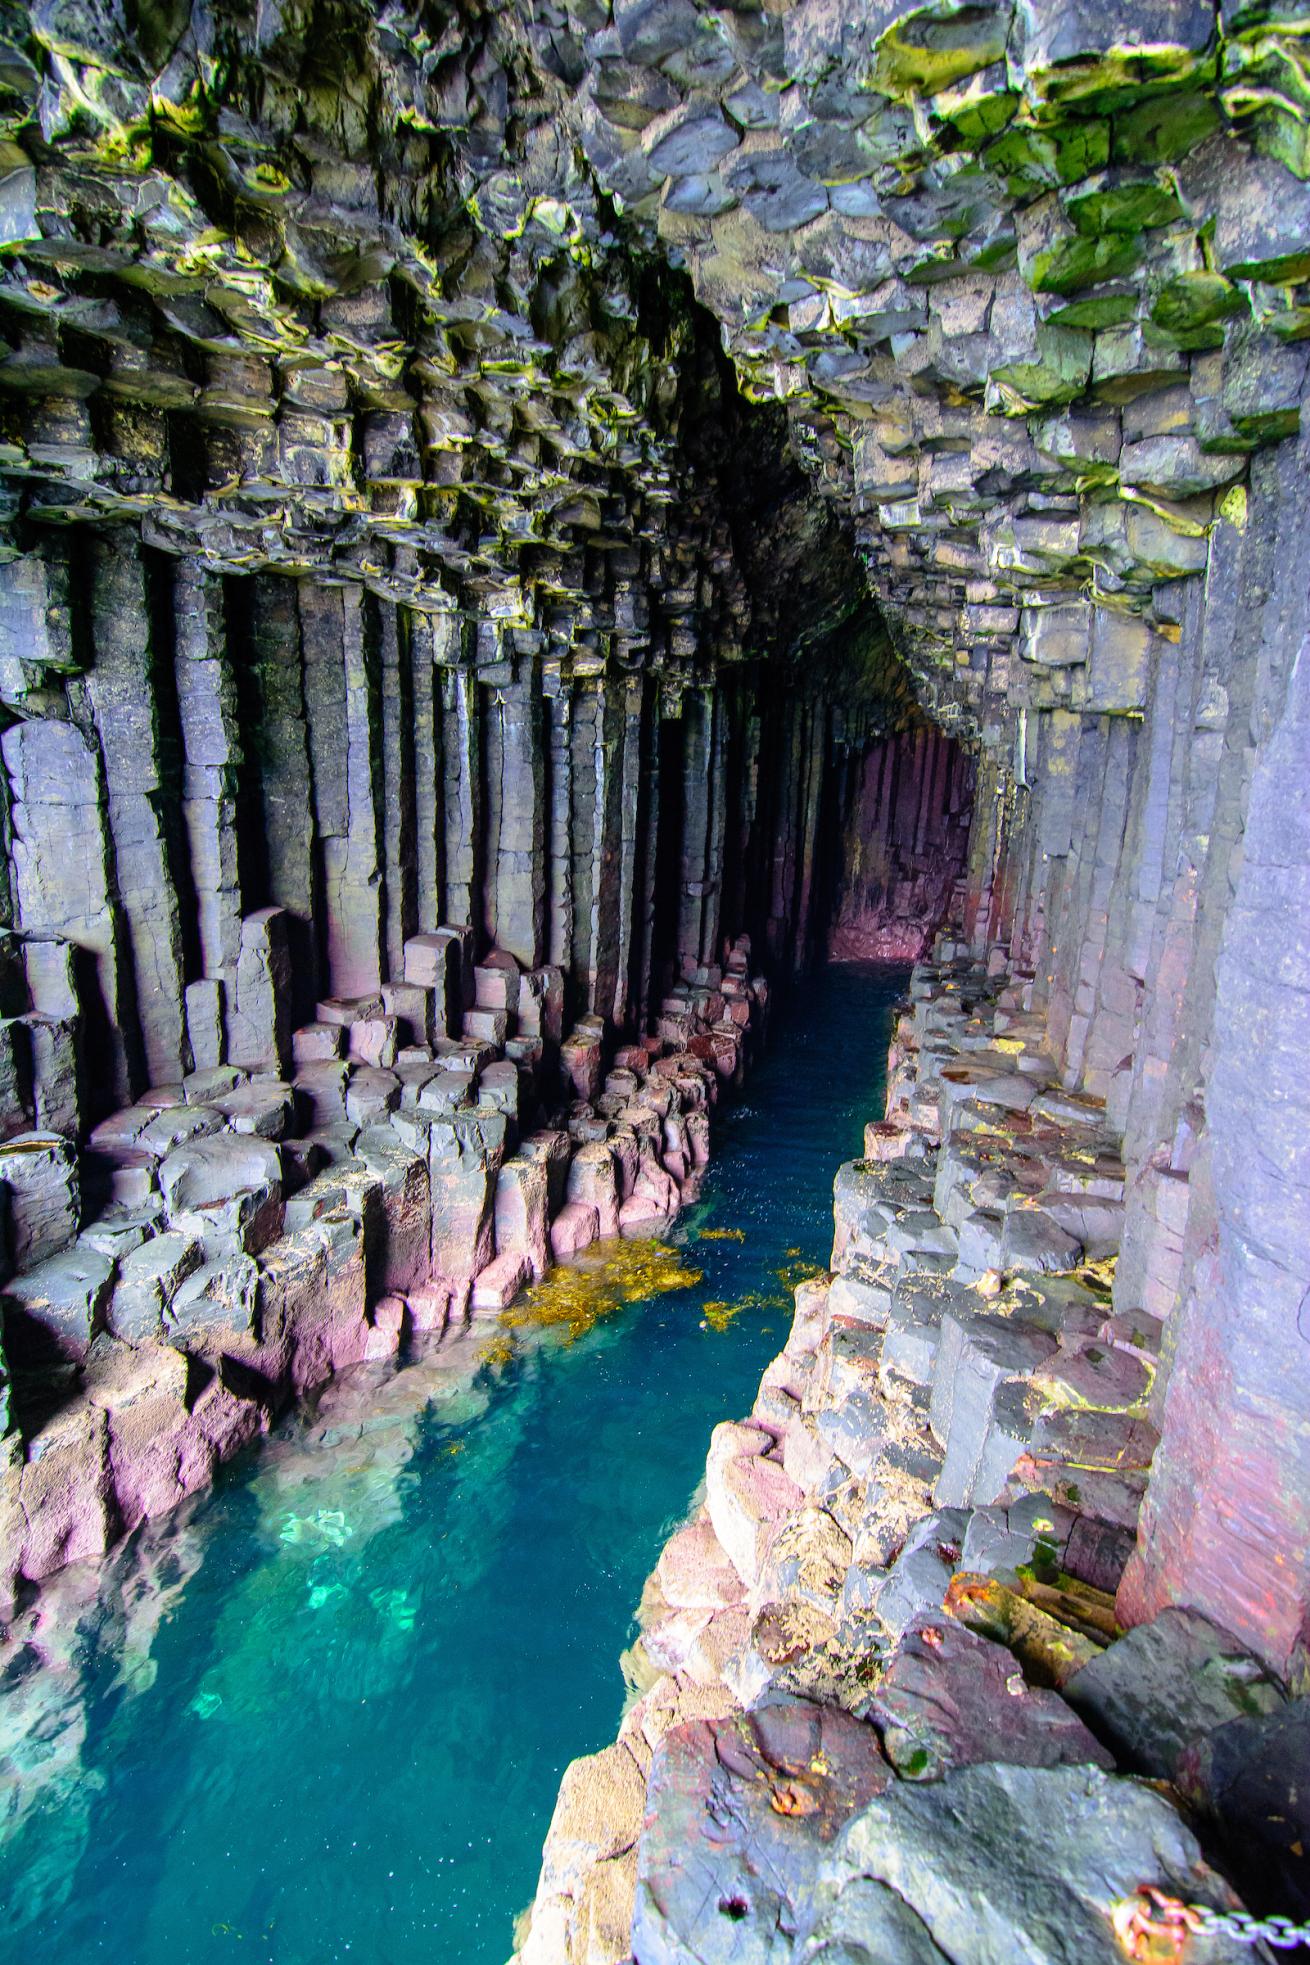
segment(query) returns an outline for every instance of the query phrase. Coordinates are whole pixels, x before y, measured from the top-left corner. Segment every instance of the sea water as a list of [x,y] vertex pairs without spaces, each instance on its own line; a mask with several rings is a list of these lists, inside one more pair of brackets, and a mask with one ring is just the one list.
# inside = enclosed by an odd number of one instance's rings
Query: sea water
[[795,1280],[827,1264],[835,1166],[861,1151],[863,1122],[881,1116],[891,1012],[905,975],[846,964],[816,975],[775,1018],[768,1048],[736,1104],[719,1120],[704,1192],[665,1238],[671,1247],[619,1258],[617,1288],[570,1285],[502,1330],[494,1324],[393,1366],[359,1368],[172,1515],[139,1531],[101,1567],[67,1571],[43,1597],[40,1639],[11,1662],[0,1696],[0,1894],[9,1957],[29,1965],[328,1965],[504,1965],[516,1915],[531,1899],[559,1778],[567,1762],[612,1740],[625,1696],[619,1664],[645,1577],[695,1495],[712,1426],[749,1411],[762,1370],[787,1336]]

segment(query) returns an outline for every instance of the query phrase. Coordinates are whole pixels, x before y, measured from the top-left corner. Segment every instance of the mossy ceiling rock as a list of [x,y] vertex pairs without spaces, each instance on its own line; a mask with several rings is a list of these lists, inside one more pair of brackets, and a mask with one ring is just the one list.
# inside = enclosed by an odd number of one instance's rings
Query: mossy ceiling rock
[[1054,104],[1093,104],[1099,99],[1127,106],[1140,91],[1183,83],[1214,68],[1215,19],[1213,5],[1204,0],[1018,0],[1010,59],[1021,65],[1025,89],[1033,101]]
[[1221,321],[1246,311],[1248,304],[1239,288],[1221,274],[1200,270],[1175,276],[1156,295],[1151,310],[1151,320],[1157,327],[1180,335]]
[[1251,154],[1231,137],[1220,135],[1205,144],[1179,168],[1180,191],[1196,219],[1213,227],[1213,254],[1218,267],[1228,278],[1287,285],[1310,277],[1310,187],[1297,184],[1274,159]]
[[1086,119],[1042,127],[1026,124],[1011,126],[983,152],[988,167],[1003,176],[1013,197],[1033,196],[1044,190],[1073,183],[1105,165],[1110,156],[1110,125],[1106,120]]
[[1310,108],[1310,53],[1297,7],[1273,5],[1241,8],[1226,29],[1221,76],[1220,96],[1227,115],[1240,127],[1247,128],[1256,147],[1279,161],[1299,178],[1310,176],[1310,133],[1306,130]]
[[900,17],[880,35],[870,78],[872,85],[893,96],[915,94],[930,96],[1002,60],[1009,28],[1009,6],[962,4],[957,0],[935,0],[934,4],[907,13],[895,8]]
[[[1012,708],[1002,646],[975,635],[978,608],[1003,618],[1018,569],[997,567],[988,545],[1031,499],[1065,517],[1116,482],[1121,447],[1130,446],[1137,517],[1116,511],[1100,572],[1138,598],[1165,567],[1204,544],[1210,498],[1251,450],[1296,428],[1310,270],[1303,188],[1271,151],[1254,94],[1284,65],[1271,115],[1297,106],[1309,6],[1221,6],[1201,0],[807,0],[712,7],[707,0],[466,0],[400,27],[371,0],[291,0],[262,14],[238,0],[211,35],[199,11],[163,0],[143,32],[112,1],[44,0],[12,61],[0,52],[0,125],[22,134],[0,201],[0,379],[12,412],[0,464],[29,513],[143,514],[177,550],[201,539],[222,565],[318,562],[397,594],[456,589],[479,611],[513,590],[513,621],[538,634],[537,596],[578,609],[578,662],[695,664],[700,633],[722,650],[762,646],[786,619],[780,599],[695,610],[671,600],[697,583],[655,572],[680,552],[713,561],[712,452],[724,442],[722,348],[748,401],[786,403],[808,480],[788,480],[861,538],[871,587],[937,702],[936,652],[967,651],[947,694],[968,727],[983,728]],[[610,604],[591,592],[636,539],[650,555],[655,626],[631,627],[627,569]],[[1110,429],[1122,407],[1190,388],[1187,427]],[[677,308],[643,299],[665,260],[690,276]],[[850,613],[811,595],[803,633]],[[1189,532],[1155,509],[1183,504]],[[690,294],[708,313],[688,336]]]

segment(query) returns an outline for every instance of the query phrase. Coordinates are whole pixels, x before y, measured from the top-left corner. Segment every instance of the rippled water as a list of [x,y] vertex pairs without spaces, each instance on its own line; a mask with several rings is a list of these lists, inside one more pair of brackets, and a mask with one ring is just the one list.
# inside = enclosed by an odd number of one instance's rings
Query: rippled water
[[[834,1167],[859,1149],[863,1120],[880,1115],[890,1008],[904,977],[861,967],[829,969],[775,1022],[768,1054],[718,1133],[703,1199],[674,1228],[675,1266],[702,1279],[588,1318],[445,1346],[400,1368],[362,1368],[177,1514],[137,1534],[103,1571],[69,1571],[45,1597],[40,1646],[11,1664],[0,1710],[0,1891],[11,1956],[38,1965],[111,1957],[121,1965],[503,1964],[515,1915],[531,1898],[559,1775],[568,1760],[611,1739],[624,1697],[618,1665],[644,1578],[700,1479],[710,1427],[749,1408],[762,1369],[784,1340],[794,1276],[827,1261]],[[472,1348],[486,1358],[469,1384]]]

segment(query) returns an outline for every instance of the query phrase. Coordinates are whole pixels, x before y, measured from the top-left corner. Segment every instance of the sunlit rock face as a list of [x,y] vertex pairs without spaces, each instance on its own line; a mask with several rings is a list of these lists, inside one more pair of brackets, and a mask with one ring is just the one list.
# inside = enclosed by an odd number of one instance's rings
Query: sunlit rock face
[[[11,26],[0,64],[4,560],[0,567],[6,915],[0,1084],[15,1331],[62,1390],[78,1389],[125,1280],[122,1336],[181,1305],[184,1327],[284,1329],[298,1291],[328,1304],[304,1363],[267,1362],[279,1386],[386,1347],[423,1271],[422,1164],[430,1262],[461,1291],[503,1256],[540,1257],[549,1221],[500,1249],[494,1224],[598,1203],[520,1171],[497,1203],[501,1158],[580,1100],[602,1134],[634,1090],[606,1084],[616,1041],[646,1035],[731,1080],[759,981],[831,952],[918,954],[943,915],[1040,1020],[1058,1073],[1122,1142],[1127,1184],[1115,1303],[1166,1323],[1158,1454],[1124,1614],[1185,1600],[1229,1624],[1280,1671],[1302,1668],[1310,1582],[1305,1344],[1307,843],[1298,657],[1308,626],[1301,419],[1310,274],[1303,9],[1291,4],[756,4],[128,7],[48,3]],[[113,1412],[150,1397],[187,1410],[174,1481],[246,1436],[251,1383],[237,1372],[143,1388],[115,1352],[99,1405],[26,1400],[5,1479],[49,1484],[47,1564],[112,1537],[122,1516],[108,1475],[70,1512],[58,1458],[29,1451],[43,1425],[80,1468],[102,1465]],[[685,1088],[642,1192],[688,1173],[705,1098]],[[288,1197],[333,1170],[342,1198],[304,1207],[319,1242],[292,1275],[282,1257]],[[363,1246],[369,1180],[397,1224],[380,1267]],[[401,1116],[434,1081],[419,1147]],[[184,1244],[139,1257],[163,1226]]]

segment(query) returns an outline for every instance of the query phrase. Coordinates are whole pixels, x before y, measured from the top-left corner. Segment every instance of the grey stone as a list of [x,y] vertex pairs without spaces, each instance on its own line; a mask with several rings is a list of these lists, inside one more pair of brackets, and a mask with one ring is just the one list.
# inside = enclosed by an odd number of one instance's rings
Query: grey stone
[[165,1338],[176,1343],[222,1344],[258,1332],[259,1268],[249,1255],[239,1254],[203,1264],[180,1283],[163,1313]]
[[[972,1965],[1010,1965],[1017,1952],[1037,1965],[1112,1965],[1122,1956],[1110,1922],[1110,1909],[1137,1889],[1145,1873],[1172,1894],[1222,1905],[1232,1900],[1221,1880],[1203,1864],[1197,1842],[1162,1796],[1092,1767],[1022,1767],[986,1764],[962,1768],[938,1782],[896,1782],[870,1802],[842,1833],[820,1873],[824,1894],[840,1894],[852,1880],[883,1882],[915,1914],[946,1957],[970,1959]],[[1233,1940],[1213,1940],[1208,1953],[1214,1965],[1246,1955]]]
[[162,1338],[164,1317],[181,1282],[202,1265],[203,1247],[197,1240],[172,1230],[143,1242],[120,1260],[108,1313],[109,1326],[117,1337],[134,1344]]
[[95,1335],[104,1325],[104,1313],[114,1269],[114,1261],[91,1248],[76,1247],[47,1258],[9,1281],[0,1300],[6,1350],[13,1361],[34,1367],[59,1359],[81,1362]]
[[1263,1666],[1235,1640],[1198,1613],[1171,1608],[1149,1623],[1137,1626],[1067,1681],[1064,1696],[1129,1769],[1154,1777],[1172,1780],[1182,1757],[1200,1737],[1237,1718],[1268,1716],[1283,1706],[1284,1691]]

